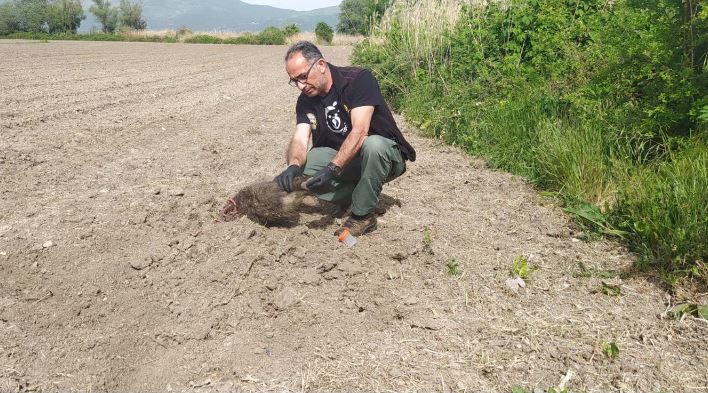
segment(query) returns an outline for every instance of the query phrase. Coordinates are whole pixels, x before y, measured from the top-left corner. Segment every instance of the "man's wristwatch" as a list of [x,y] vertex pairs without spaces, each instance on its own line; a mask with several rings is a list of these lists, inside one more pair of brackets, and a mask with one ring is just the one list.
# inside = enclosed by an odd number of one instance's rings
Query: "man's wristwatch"
[[328,163],[327,167],[335,177],[341,176],[340,175],[342,171],[342,168],[332,162]]

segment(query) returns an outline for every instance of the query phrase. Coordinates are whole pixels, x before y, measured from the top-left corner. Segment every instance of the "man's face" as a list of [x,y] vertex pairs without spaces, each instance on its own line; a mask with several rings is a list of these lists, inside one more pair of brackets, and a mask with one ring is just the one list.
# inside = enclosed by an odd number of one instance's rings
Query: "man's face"
[[310,64],[299,51],[290,57],[286,63],[286,71],[290,78],[290,83],[305,93],[307,96],[312,97],[322,94],[326,88],[327,82],[324,73],[324,59],[320,59]]

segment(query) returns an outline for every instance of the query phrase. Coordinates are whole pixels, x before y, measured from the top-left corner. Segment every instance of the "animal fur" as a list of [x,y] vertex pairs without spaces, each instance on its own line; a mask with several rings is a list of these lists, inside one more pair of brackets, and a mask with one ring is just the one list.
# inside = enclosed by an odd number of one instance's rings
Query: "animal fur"
[[293,185],[295,191],[288,193],[280,189],[276,182],[272,181],[260,182],[249,185],[238,191],[222,210],[222,217],[226,220],[230,220],[240,215],[244,215],[253,221],[266,226],[294,226],[298,224],[301,212],[319,207],[319,200],[304,187],[305,178],[299,177],[294,180]]

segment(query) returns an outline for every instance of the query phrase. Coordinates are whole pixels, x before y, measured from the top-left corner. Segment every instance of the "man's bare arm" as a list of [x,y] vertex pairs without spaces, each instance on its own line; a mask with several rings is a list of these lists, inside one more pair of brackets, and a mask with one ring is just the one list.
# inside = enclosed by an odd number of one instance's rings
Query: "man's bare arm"
[[288,165],[297,165],[301,167],[305,165],[307,153],[307,150],[311,133],[311,125],[306,123],[301,123],[296,125],[296,130],[290,142],[287,152],[286,159]]
[[368,134],[374,110],[374,106],[363,106],[352,109],[350,113],[352,125],[352,130],[342,144],[338,152],[332,160],[333,163],[341,168],[343,168],[354,158],[361,148],[364,141]]

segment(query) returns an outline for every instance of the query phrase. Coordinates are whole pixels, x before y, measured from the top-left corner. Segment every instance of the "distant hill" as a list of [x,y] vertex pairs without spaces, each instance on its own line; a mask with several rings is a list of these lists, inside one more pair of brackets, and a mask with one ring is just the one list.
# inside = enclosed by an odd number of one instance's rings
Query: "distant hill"
[[[269,6],[248,4],[238,0],[143,0],[143,15],[147,23],[149,30],[177,29],[185,25],[194,31],[259,31],[268,26],[274,26],[281,27],[288,24],[294,23],[298,25],[302,31],[313,31],[316,24],[322,20],[334,28],[337,24],[340,10],[338,6],[322,8],[310,11],[299,11],[277,8]],[[87,17],[82,23],[79,30],[85,32],[94,29],[100,29],[100,24],[89,10],[91,0],[81,0]],[[115,5],[118,0],[112,0]]]

